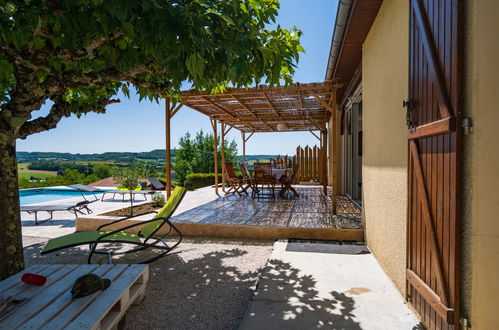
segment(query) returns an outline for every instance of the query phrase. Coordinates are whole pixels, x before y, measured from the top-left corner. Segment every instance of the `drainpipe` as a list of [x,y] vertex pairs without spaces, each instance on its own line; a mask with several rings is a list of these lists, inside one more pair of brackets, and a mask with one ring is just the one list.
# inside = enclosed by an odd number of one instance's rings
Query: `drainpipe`
[[329,58],[326,73],[325,80],[329,80],[332,79],[335,70],[338,57],[341,46],[344,36],[351,8],[354,0],[339,0],[334,30],[333,33]]

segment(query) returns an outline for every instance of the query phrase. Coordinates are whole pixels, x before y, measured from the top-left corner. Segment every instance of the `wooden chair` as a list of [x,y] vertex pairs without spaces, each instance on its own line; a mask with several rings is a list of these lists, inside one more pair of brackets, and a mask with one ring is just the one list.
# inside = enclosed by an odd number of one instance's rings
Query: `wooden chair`
[[272,175],[272,168],[271,163],[255,163],[254,168],[252,184],[252,199],[256,198],[264,198],[275,199],[275,186],[277,182]]
[[242,173],[243,179],[249,182],[252,181],[252,178],[249,171],[248,170],[244,162],[241,161],[239,164],[240,169]]
[[247,180],[239,178],[236,174],[232,163],[227,162],[224,163],[225,173],[226,180],[230,187],[225,193],[225,195],[237,193],[240,197],[244,192],[247,196],[248,194],[247,190],[250,186],[250,182]]
[[299,197],[299,193],[292,187],[292,184],[299,170],[300,165],[298,161],[293,164],[292,172],[290,176],[285,176],[281,177],[280,181],[282,185],[282,187],[279,193],[280,197],[283,198],[285,193],[290,190],[296,197]]

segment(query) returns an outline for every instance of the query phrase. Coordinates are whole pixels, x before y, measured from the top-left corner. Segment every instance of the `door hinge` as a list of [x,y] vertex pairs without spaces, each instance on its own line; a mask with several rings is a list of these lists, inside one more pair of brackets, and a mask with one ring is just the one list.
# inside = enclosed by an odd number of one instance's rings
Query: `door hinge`
[[468,318],[462,317],[461,317],[459,321],[459,322],[461,325],[461,329],[463,330],[467,330],[471,329],[471,328]]
[[467,136],[473,133],[473,124],[471,118],[465,117],[466,118],[462,118],[461,123],[463,135]]

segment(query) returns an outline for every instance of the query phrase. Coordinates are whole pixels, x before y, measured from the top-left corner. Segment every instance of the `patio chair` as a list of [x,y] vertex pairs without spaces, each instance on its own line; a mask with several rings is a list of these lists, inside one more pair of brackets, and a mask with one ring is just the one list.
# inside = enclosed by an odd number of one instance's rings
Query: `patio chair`
[[227,180],[230,187],[225,193],[225,195],[237,193],[240,197],[244,192],[247,196],[248,194],[247,190],[250,186],[250,182],[247,180],[239,178],[236,174],[234,168],[233,163],[229,162],[224,163],[225,173],[226,180]]
[[[89,244],[90,251],[87,262],[91,263],[93,254],[107,254],[109,258],[109,262],[112,263],[112,256],[142,251],[151,248],[162,250],[160,254],[138,263],[148,263],[158,259],[166,255],[182,242],[182,233],[171,223],[169,219],[179,205],[186,193],[186,189],[177,185],[171,196],[161,210],[151,220],[143,221],[114,230],[108,230],[102,229],[108,226],[113,225],[130,218],[129,217],[117,220],[100,226],[95,231],[77,232],[49,240],[40,254],[46,254],[72,247]],[[103,250],[97,250],[98,245],[104,243],[125,243],[139,246],[122,252],[107,252]],[[172,245],[168,245],[165,239],[172,231],[178,233],[178,240]],[[166,225],[169,227],[165,234],[161,235],[156,235],[161,228]],[[140,227],[138,234],[126,230]]]
[[32,205],[20,206],[20,212],[26,212],[29,214],[34,214],[35,218],[35,225],[38,225],[38,212],[45,212],[49,213],[50,217],[41,221],[47,221],[53,219],[53,213],[57,211],[68,211],[74,213],[76,218],[77,214],[86,215],[82,210],[87,210],[87,214],[91,214],[93,210],[90,210],[88,206],[91,202],[86,200],[77,203],[71,204],[63,204],[41,205]]
[[271,163],[255,163],[254,166],[252,185],[252,199],[257,198],[264,198],[275,199],[275,186],[277,182],[272,175],[272,168]]
[[292,184],[299,170],[300,165],[298,161],[293,164],[292,172],[290,176],[285,176],[281,177],[280,181],[282,185],[282,187],[279,194],[281,198],[283,198],[285,193],[290,190],[296,197],[299,197],[299,194],[293,186],[292,188]]
[[248,181],[249,183],[252,179],[250,173],[247,168],[244,162],[241,161],[239,164],[240,169],[242,173],[243,179]]

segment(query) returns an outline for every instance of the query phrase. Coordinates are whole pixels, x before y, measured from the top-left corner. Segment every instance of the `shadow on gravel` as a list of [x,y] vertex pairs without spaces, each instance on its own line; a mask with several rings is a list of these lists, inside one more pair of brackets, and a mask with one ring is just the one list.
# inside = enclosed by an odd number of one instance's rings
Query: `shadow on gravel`
[[[270,242],[239,242],[240,247],[223,248],[219,244],[215,248],[210,244],[231,243],[231,241],[201,240],[194,244],[192,241],[178,249],[178,253],[174,253],[150,264],[150,277],[147,287],[146,297],[139,305],[130,307],[126,315],[125,329],[237,329],[249,305],[264,259],[255,264],[256,259],[251,250],[260,248],[257,246],[268,246]],[[87,247],[66,249],[52,254],[41,256],[40,252],[44,244],[38,243],[25,247],[25,257],[27,265],[37,264],[86,263]],[[133,254],[123,257],[114,257],[113,263],[133,263]],[[104,256],[96,262],[105,263],[108,259]],[[260,266],[247,266],[252,263]]]

